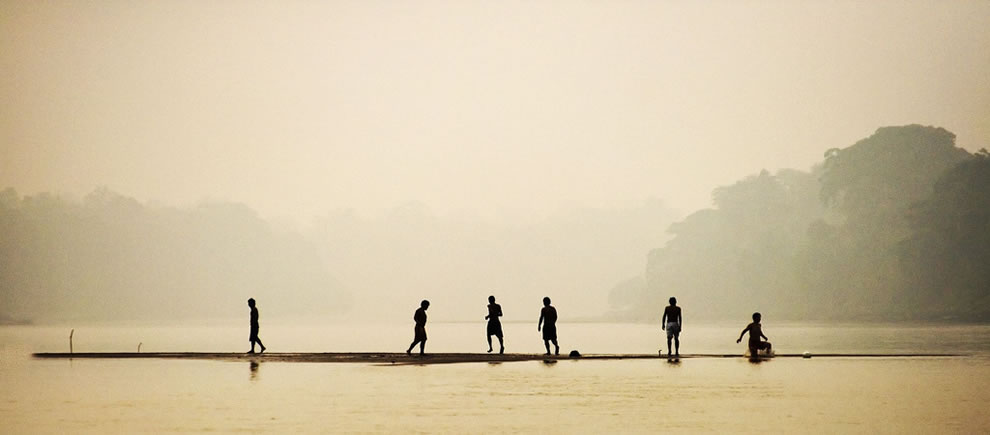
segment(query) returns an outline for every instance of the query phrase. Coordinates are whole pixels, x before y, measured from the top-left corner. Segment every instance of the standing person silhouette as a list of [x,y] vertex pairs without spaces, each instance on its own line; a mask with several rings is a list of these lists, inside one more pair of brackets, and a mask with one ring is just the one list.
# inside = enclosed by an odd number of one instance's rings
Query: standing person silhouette
[[[676,298],[672,296],[669,300],[670,305],[665,308],[661,322],[661,328],[666,330],[668,353],[668,358],[674,356],[679,357],[679,334],[681,330],[682,323],[681,308],[676,305]],[[671,340],[674,339],[674,352],[671,352]]]
[[495,296],[489,296],[488,315],[484,316],[487,321],[487,339],[489,346],[488,352],[491,353],[493,351],[492,344],[492,336],[494,335],[498,338],[500,345],[500,354],[504,354],[504,345],[502,328],[499,317],[503,315],[500,305],[495,303]]
[[761,314],[757,312],[752,315],[753,322],[748,325],[741,333],[739,338],[737,339],[737,343],[740,343],[743,336],[749,331],[749,340],[748,345],[751,359],[759,359],[758,352],[760,350],[766,350],[767,354],[771,354],[772,346],[769,341],[762,341],[759,339],[769,340],[762,332],[761,319]]
[[266,349],[258,335],[260,327],[259,326],[259,312],[256,306],[255,300],[253,298],[249,298],[247,303],[250,308],[250,331],[249,340],[251,343],[251,350],[246,353],[255,354],[255,342],[260,346],[260,353],[263,353]]
[[550,305],[552,300],[548,297],[544,297],[543,300],[544,307],[542,308],[538,324],[538,331],[540,331],[542,324],[543,338],[546,349],[546,355],[550,355],[550,341],[555,345],[555,355],[559,355],[559,346],[557,341],[556,322],[558,317],[556,309]]
[[415,322],[414,333],[414,339],[406,353],[410,355],[417,342],[420,346],[420,355],[424,354],[427,337],[425,326],[427,319],[426,311],[430,305],[429,300],[423,300],[420,307],[415,312],[413,318]]

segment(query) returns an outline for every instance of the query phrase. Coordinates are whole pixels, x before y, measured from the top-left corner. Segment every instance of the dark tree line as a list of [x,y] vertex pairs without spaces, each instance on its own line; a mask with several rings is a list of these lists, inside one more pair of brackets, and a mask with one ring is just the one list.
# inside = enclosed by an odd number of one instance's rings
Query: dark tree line
[[961,318],[990,319],[990,153],[983,149],[973,157],[964,161],[941,176],[934,185],[934,192],[929,198],[915,205],[907,214],[912,235],[899,246],[907,281],[910,300],[919,307],[919,312],[931,316],[943,316],[950,313]]
[[826,151],[824,160],[809,172],[784,170],[772,175],[766,171],[713,191],[713,208],[699,211],[668,228],[674,239],[651,253],[641,286],[629,281],[613,290],[613,308],[631,318],[652,319],[670,294],[700,310],[693,315],[712,319],[743,318],[755,310],[772,312],[776,318],[803,319],[884,320],[913,319],[944,320],[990,320],[990,194],[990,161],[985,150],[975,155],[954,146],[955,136],[942,128],[911,126],[879,128],[875,134],[846,148]]

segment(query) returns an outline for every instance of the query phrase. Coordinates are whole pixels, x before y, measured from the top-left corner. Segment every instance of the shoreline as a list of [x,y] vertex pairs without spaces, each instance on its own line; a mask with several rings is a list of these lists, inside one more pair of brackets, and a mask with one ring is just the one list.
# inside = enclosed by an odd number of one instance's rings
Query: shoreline
[[[421,365],[467,363],[495,363],[529,361],[543,361],[547,362],[589,360],[640,360],[644,359],[669,360],[666,355],[661,356],[648,354],[591,354],[574,357],[563,355],[463,353],[429,353],[422,356],[416,354],[372,352],[308,353],[241,353],[179,352],[97,352],[95,353],[33,353],[32,357],[40,359],[158,359],[271,362],[338,363],[356,363],[394,365]],[[813,354],[808,357],[798,353],[785,353],[767,357],[761,357],[760,361],[778,358],[946,358],[970,356],[966,354],[934,353],[831,353]],[[749,358],[741,354],[684,354],[674,359],[712,359]]]

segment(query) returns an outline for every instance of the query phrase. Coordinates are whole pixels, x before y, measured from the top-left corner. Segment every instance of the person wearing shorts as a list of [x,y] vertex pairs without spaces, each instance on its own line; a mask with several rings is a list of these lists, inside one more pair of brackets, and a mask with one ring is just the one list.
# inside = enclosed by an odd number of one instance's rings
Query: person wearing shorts
[[430,307],[430,303],[427,299],[421,302],[421,307],[415,311],[413,319],[415,323],[414,330],[414,339],[406,353],[410,354],[415,346],[419,343],[420,351],[420,355],[423,355],[425,351],[425,344],[427,340],[427,336],[425,327],[427,320],[426,310]]
[[246,353],[255,354],[255,344],[260,345],[260,352],[263,353],[266,349],[259,337],[259,312],[256,307],[256,303],[253,298],[249,298],[247,303],[250,308],[250,329],[249,340],[251,344],[251,350]]
[[[762,333],[761,318],[761,314],[757,312],[752,315],[753,322],[748,325],[741,333],[739,338],[737,339],[737,343],[740,343],[743,336],[749,331],[749,339],[748,346],[751,358],[758,358],[758,352],[761,350],[765,350],[767,354],[770,354],[772,350],[772,346],[767,337]],[[761,341],[761,339],[766,340],[768,341]]]
[[551,304],[551,299],[548,297],[543,297],[543,306],[538,323],[538,331],[542,330],[542,336],[546,350],[546,355],[550,355],[550,343],[553,343],[555,347],[555,355],[559,355],[559,345],[557,341],[557,337],[556,322],[558,317],[556,309]]
[[489,302],[488,309],[489,314],[484,317],[488,320],[487,327],[487,339],[489,346],[488,352],[491,353],[493,351],[492,342],[492,335],[498,338],[500,345],[500,354],[504,354],[504,346],[502,326],[499,318],[503,315],[500,305],[495,303],[495,296],[489,296],[488,299]]
[[[666,331],[668,352],[668,356],[675,356],[679,357],[679,334],[681,330],[682,322],[681,308],[676,305],[676,298],[672,296],[669,300],[670,305],[665,308],[661,321],[661,328]],[[671,352],[672,338],[674,343],[674,352]]]

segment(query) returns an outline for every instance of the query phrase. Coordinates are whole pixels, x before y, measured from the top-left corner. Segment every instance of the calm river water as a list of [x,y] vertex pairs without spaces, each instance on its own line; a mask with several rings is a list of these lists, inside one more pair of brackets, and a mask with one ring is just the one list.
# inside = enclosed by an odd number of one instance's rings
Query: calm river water
[[[967,356],[928,358],[779,358],[758,364],[742,359],[685,359],[677,365],[658,360],[529,362],[411,366],[348,364],[150,360],[41,360],[30,358],[30,352],[67,352],[69,327],[0,327],[0,433],[131,433],[205,431],[219,432],[434,433],[647,433],[651,432],[834,433],[990,433],[990,326],[767,324],[763,326],[778,352],[953,352]],[[246,351],[246,327],[121,327],[97,326],[75,328],[74,351],[134,351],[141,342],[143,351]],[[411,324],[365,325],[282,326],[262,323],[261,337],[272,351],[403,351],[412,337]],[[653,324],[559,324],[562,352],[577,349],[584,353],[655,353],[664,338]],[[483,323],[430,324],[428,352],[482,352],[487,349]],[[682,333],[682,353],[744,353],[734,341],[743,325],[688,325]],[[542,352],[542,343],[533,323],[506,323],[506,352]]]

